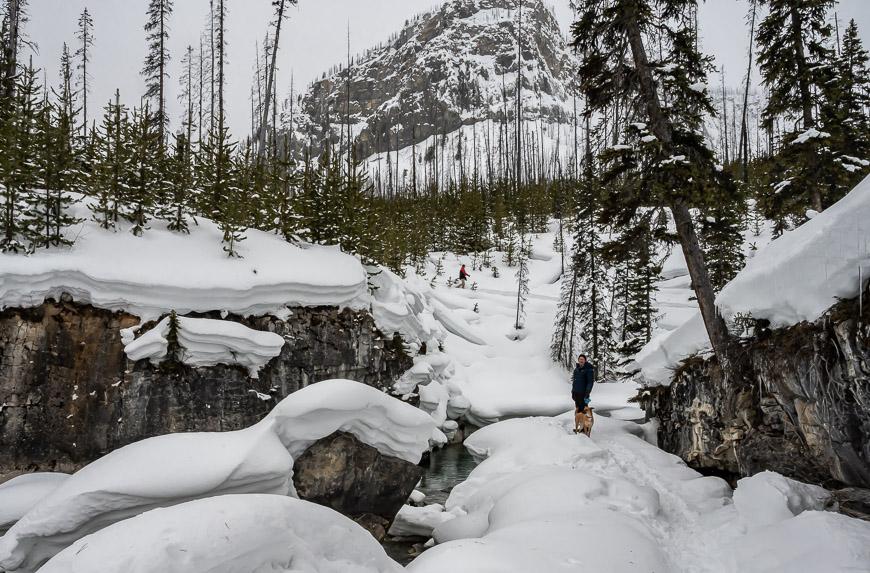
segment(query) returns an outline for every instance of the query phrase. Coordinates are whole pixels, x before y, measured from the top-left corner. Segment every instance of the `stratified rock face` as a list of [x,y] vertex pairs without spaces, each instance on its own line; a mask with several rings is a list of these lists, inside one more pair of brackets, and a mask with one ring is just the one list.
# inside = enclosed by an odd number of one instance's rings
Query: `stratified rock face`
[[[356,157],[360,158],[422,142],[431,136],[450,133],[462,126],[486,120],[503,121],[515,117],[518,65],[516,32],[519,0],[450,0],[436,10],[417,17],[386,43],[367,52],[352,64],[349,79],[346,68],[329,73],[309,87],[294,108],[292,120],[295,143],[318,149],[328,142],[346,147],[348,117],[355,140]],[[524,118],[545,122],[568,123],[572,114],[571,84],[572,78],[572,58],[555,17],[541,0],[524,0],[522,15],[522,106]]]
[[280,354],[261,370],[259,380],[251,380],[245,368],[221,365],[196,369],[177,364],[156,366],[146,361],[131,363],[125,356],[119,330],[138,323],[135,317],[71,303],[49,303],[27,310],[8,309],[0,313],[0,475],[23,471],[73,471],[112,450],[144,438],[172,432],[238,430],[259,421],[280,399],[308,384],[331,378],[349,378],[383,389],[413,364],[390,339],[383,339],[369,314],[332,308],[297,308],[286,322],[273,317],[235,319],[254,329],[278,333],[287,341]]
[[382,454],[374,447],[364,444],[351,434],[338,432],[320,440],[310,447],[295,461],[293,481],[299,498],[330,507],[354,519],[381,540],[395,517],[422,476],[422,469],[410,462]]
[[743,385],[723,384],[721,371],[714,360],[691,359],[676,375],[670,387],[657,389],[647,400],[648,411],[660,418],[659,443],[664,449],[680,456],[694,467],[745,476],[769,469],[802,481],[835,487],[843,485],[870,488],[870,333],[866,315],[863,326],[859,326],[857,304],[846,300],[817,322],[766,333],[746,345],[746,370]]

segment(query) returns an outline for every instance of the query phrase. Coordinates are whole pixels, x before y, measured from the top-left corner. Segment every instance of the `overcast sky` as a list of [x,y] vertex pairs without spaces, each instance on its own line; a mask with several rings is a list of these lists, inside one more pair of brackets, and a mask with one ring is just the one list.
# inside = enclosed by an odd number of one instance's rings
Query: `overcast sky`
[[[94,60],[91,66],[92,86],[89,102],[91,118],[100,117],[100,109],[118,88],[126,102],[137,102],[144,88],[139,72],[145,56],[144,23],[147,0],[31,0],[28,34],[38,47],[35,63],[47,75],[50,85],[58,84],[58,62],[64,41],[75,51],[76,22],[79,14],[87,5],[95,24]],[[289,93],[291,71],[298,90],[333,65],[344,60],[346,51],[346,28],[350,26],[352,52],[361,51],[385,39],[414,14],[432,9],[443,3],[436,0],[300,0],[298,7],[293,8],[281,38],[278,85],[279,95]],[[271,0],[226,0],[229,8],[227,40],[229,45],[227,77],[227,106],[231,127],[237,136],[247,132],[250,124],[250,93],[255,57],[255,42],[262,41],[271,17]],[[730,83],[739,84],[745,64],[748,31],[744,21],[746,0],[710,0],[701,6],[700,21],[704,49],[724,65]],[[181,57],[187,45],[197,46],[208,12],[209,0],[175,0],[175,11],[172,18],[170,44],[172,55],[170,102],[173,121],[181,114],[181,106],[176,100]],[[856,18],[866,45],[870,26],[870,0],[842,0],[837,10],[841,22]],[[548,0],[566,30],[571,18],[567,0]]]

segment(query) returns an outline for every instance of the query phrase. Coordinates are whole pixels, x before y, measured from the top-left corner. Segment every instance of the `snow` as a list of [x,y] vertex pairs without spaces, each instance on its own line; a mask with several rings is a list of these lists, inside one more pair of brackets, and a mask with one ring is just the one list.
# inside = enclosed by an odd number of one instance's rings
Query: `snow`
[[70,476],[66,473],[39,472],[18,476],[0,484],[0,533],[4,532],[40,501],[60,486]]
[[831,492],[821,487],[799,482],[770,471],[765,471],[750,477],[739,480],[734,496],[735,507],[748,529],[758,529],[787,520],[807,510],[824,510],[832,501]]
[[260,424],[275,423],[275,430],[294,459],[317,440],[338,431],[351,433],[363,442],[376,448],[383,453],[417,464],[429,446],[429,440],[435,427],[432,419],[424,412],[370,386],[348,380],[336,379],[319,382],[298,390],[279,403]]
[[388,335],[399,333],[402,337],[404,342],[411,345],[413,350],[419,350],[422,344],[436,348],[445,335],[442,327],[435,319],[425,293],[426,285],[400,278],[388,269],[378,268],[370,280],[375,289],[372,296],[371,307],[373,316],[380,330]]
[[400,509],[388,533],[394,537],[421,537],[430,538],[434,529],[446,521],[452,519],[452,515],[445,513],[443,505],[437,503],[420,507],[405,505]]
[[185,503],[166,509],[157,509],[115,524],[79,540],[57,555],[41,569],[41,573],[102,573],[107,571],[133,573],[239,573],[256,572],[381,573],[401,571],[401,567],[390,559],[372,536],[353,521],[326,507],[284,496],[247,494],[243,495],[228,495]]
[[825,132],[815,129],[817,128],[810,127],[810,128],[798,135],[791,143],[797,144],[801,144],[813,139],[821,139],[830,137],[830,133]]
[[174,309],[178,314],[223,310],[241,315],[263,315],[290,306],[362,306],[367,299],[366,274],[358,260],[334,247],[289,244],[280,237],[251,229],[246,232],[246,240],[238,245],[242,259],[229,259],[221,248],[222,233],[211,220],[198,218],[189,235],[180,235],[167,230],[164,223],[156,222],[142,237],[134,237],[124,226],[117,232],[104,230],[91,220],[87,206],[80,201],[71,213],[85,221],[66,230],[75,241],[73,247],[42,250],[28,256],[0,253],[0,308],[37,306],[47,298],[57,299],[65,292],[77,301],[113,311],[122,310],[151,321]]
[[739,481],[732,503],[730,486],[721,478],[701,476],[682,462],[641,439],[641,427],[599,415],[591,439],[571,432],[574,417],[569,413],[564,416],[507,420],[481,429],[468,438],[464,445],[482,461],[449,495],[444,513],[452,518],[436,526],[433,533],[436,543],[406,568],[413,573],[464,571],[505,573],[535,571],[677,572],[740,573],[816,570],[828,572],[865,571],[870,560],[870,523],[819,510],[824,504],[824,490],[767,472]]
[[229,432],[171,434],[143,440],[116,450],[79,470],[27,513],[0,540],[0,570],[31,571],[74,541],[119,521],[158,507],[166,507],[196,499],[236,493],[295,495],[292,483],[293,462],[311,443],[336,431],[348,432],[385,454],[418,463],[435,429],[431,418],[423,412],[369,386],[347,380],[331,380],[313,384],[290,395],[277,405],[262,421],[247,429]]
[[[739,314],[768,320],[772,328],[783,328],[805,321],[815,321],[840,299],[855,298],[859,291],[859,277],[867,278],[870,273],[870,178],[868,176],[841,200],[794,230],[787,232],[756,253],[734,279],[723,288],[716,300],[720,312],[728,321]],[[654,339],[635,357],[647,381],[656,384],[669,384],[672,369],[689,356],[710,347],[700,313],[696,311],[681,327]]]
[[[182,317],[178,317],[177,337],[181,350],[180,358],[183,363],[195,367],[219,364],[237,364],[247,368],[252,378],[257,378],[259,370],[273,358],[280,354],[285,342],[282,336],[275,333],[254,330],[233,321]],[[156,364],[166,357],[168,349],[169,317],[166,317],[155,326],[135,340],[127,344],[123,350],[132,361],[147,359]]]

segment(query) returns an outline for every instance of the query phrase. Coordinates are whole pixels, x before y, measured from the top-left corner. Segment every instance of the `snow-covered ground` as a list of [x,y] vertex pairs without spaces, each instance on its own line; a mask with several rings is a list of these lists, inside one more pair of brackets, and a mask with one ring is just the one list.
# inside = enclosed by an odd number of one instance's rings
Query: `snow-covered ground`
[[438,521],[428,516],[437,545],[424,553],[407,568],[414,573],[453,571],[495,572],[564,571],[731,573],[802,571],[870,571],[870,524],[825,510],[827,492],[767,472],[740,481],[732,501],[731,487],[719,478],[702,476],[677,459],[638,437],[643,429],[634,424],[600,416],[590,437],[572,434],[573,416],[565,416],[508,420],[482,429],[466,440],[466,447],[483,460],[466,481],[455,488],[447,500],[445,516]]

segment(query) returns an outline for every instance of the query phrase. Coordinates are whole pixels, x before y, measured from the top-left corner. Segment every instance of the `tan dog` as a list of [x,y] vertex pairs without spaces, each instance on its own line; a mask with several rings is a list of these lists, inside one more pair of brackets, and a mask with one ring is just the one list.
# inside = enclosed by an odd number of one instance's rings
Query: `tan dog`
[[593,408],[586,406],[585,410],[579,410],[575,409],[575,433],[582,433],[590,437],[594,421]]

